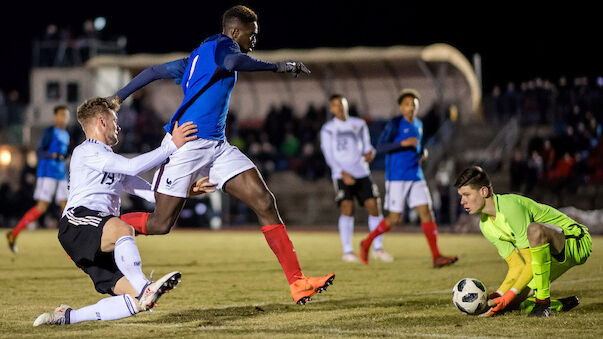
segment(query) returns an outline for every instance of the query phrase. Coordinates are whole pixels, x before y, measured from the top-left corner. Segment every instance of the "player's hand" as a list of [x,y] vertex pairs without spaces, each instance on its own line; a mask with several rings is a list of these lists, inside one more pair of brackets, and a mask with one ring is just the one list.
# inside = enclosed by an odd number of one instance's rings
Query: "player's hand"
[[497,291],[494,292],[488,295],[487,300],[490,301],[490,300],[498,298],[503,296]]
[[342,176],[342,180],[346,186],[353,186],[356,182],[353,176],[350,174],[344,171],[341,172]]
[[401,141],[400,143],[402,147],[417,147],[418,143],[418,138],[414,137],[410,137]]
[[215,188],[216,184],[211,184],[213,183],[208,182],[208,177],[203,177],[196,181],[191,187],[189,191],[189,196],[195,196],[208,193],[212,193],[215,192]]
[[502,297],[495,298],[488,301],[488,305],[492,307],[487,313],[488,316],[495,316],[501,314],[504,310],[511,302],[515,298],[517,294],[510,288]]
[[293,73],[295,78],[296,77],[301,73],[310,74],[311,72],[302,62],[290,60],[285,61],[277,62],[277,68],[276,72],[279,73]]
[[376,152],[374,150],[370,150],[372,151],[366,153],[363,155],[365,160],[367,163],[371,163],[374,160]]
[[197,139],[197,136],[191,135],[199,131],[195,128],[198,126],[193,124],[193,122],[187,122],[179,126],[176,120],[172,134],[172,140],[177,147],[179,148],[189,141]]

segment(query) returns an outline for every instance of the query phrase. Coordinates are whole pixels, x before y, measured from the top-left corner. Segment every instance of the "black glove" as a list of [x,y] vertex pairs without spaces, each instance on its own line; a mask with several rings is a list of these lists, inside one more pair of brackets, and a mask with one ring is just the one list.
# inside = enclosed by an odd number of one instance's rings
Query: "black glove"
[[293,73],[296,78],[301,73],[310,74],[311,72],[302,62],[290,60],[285,61],[277,62],[277,68],[276,72],[279,73]]

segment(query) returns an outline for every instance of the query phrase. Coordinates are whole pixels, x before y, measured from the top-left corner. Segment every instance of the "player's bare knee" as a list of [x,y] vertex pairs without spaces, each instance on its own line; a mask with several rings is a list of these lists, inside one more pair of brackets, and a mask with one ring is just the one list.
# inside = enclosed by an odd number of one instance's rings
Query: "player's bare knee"
[[257,198],[254,202],[253,206],[251,206],[257,214],[264,215],[276,213],[276,200],[273,194],[270,191],[266,190],[258,194]]
[[544,228],[544,226],[538,223],[530,223],[527,228],[527,236],[531,247],[541,246],[545,244],[547,242],[546,238],[546,234]]

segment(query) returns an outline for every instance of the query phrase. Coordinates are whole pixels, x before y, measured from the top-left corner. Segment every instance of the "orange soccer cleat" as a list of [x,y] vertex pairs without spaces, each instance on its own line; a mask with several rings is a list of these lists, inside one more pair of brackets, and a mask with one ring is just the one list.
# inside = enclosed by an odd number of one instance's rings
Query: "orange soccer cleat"
[[458,260],[458,256],[440,256],[434,260],[433,265],[434,268],[440,268],[446,266],[452,265],[454,263]]
[[368,265],[369,252],[372,242],[369,238],[365,238],[367,239],[362,240],[360,244],[360,247],[359,256],[362,262],[366,265]]
[[311,301],[311,296],[317,293],[321,293],[322,291],[326,290],[328,286],[332,284],[335,277],[333,273],[320,277],[316,278],[303,276],[291,284],[290,283],[290,288],[291,294],[294,300],[297,304],[304,305],[309,301]]

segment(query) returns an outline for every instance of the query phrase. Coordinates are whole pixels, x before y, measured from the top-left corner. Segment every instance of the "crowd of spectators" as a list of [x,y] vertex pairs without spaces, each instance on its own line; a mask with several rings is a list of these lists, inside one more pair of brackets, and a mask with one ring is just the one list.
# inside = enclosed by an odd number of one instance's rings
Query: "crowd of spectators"
[[565,78],[561,78],[557,86],[547,81],[534,80],[522,85],[522,91],[516,93],[512,91],[513,86],[509,85],[507,93],[501,95],[496,87],[489,100],[496,98],[495,118],[502,121],[511,116],[519,116],[522,127],[533,126],[539,131],[529,141],[526,150],[516,149],[511,160],[510,169],[510,187],[512,191],[529,194],[537,187],[545,187],[555,192],[575,193],[585,183],[596,183],[603,184],[603,139],[601,122],[603,121],[603,78],[598,78],[594,86],[589,85],[588,78],[582,77],[574,79],[573,86],[568,86]]

